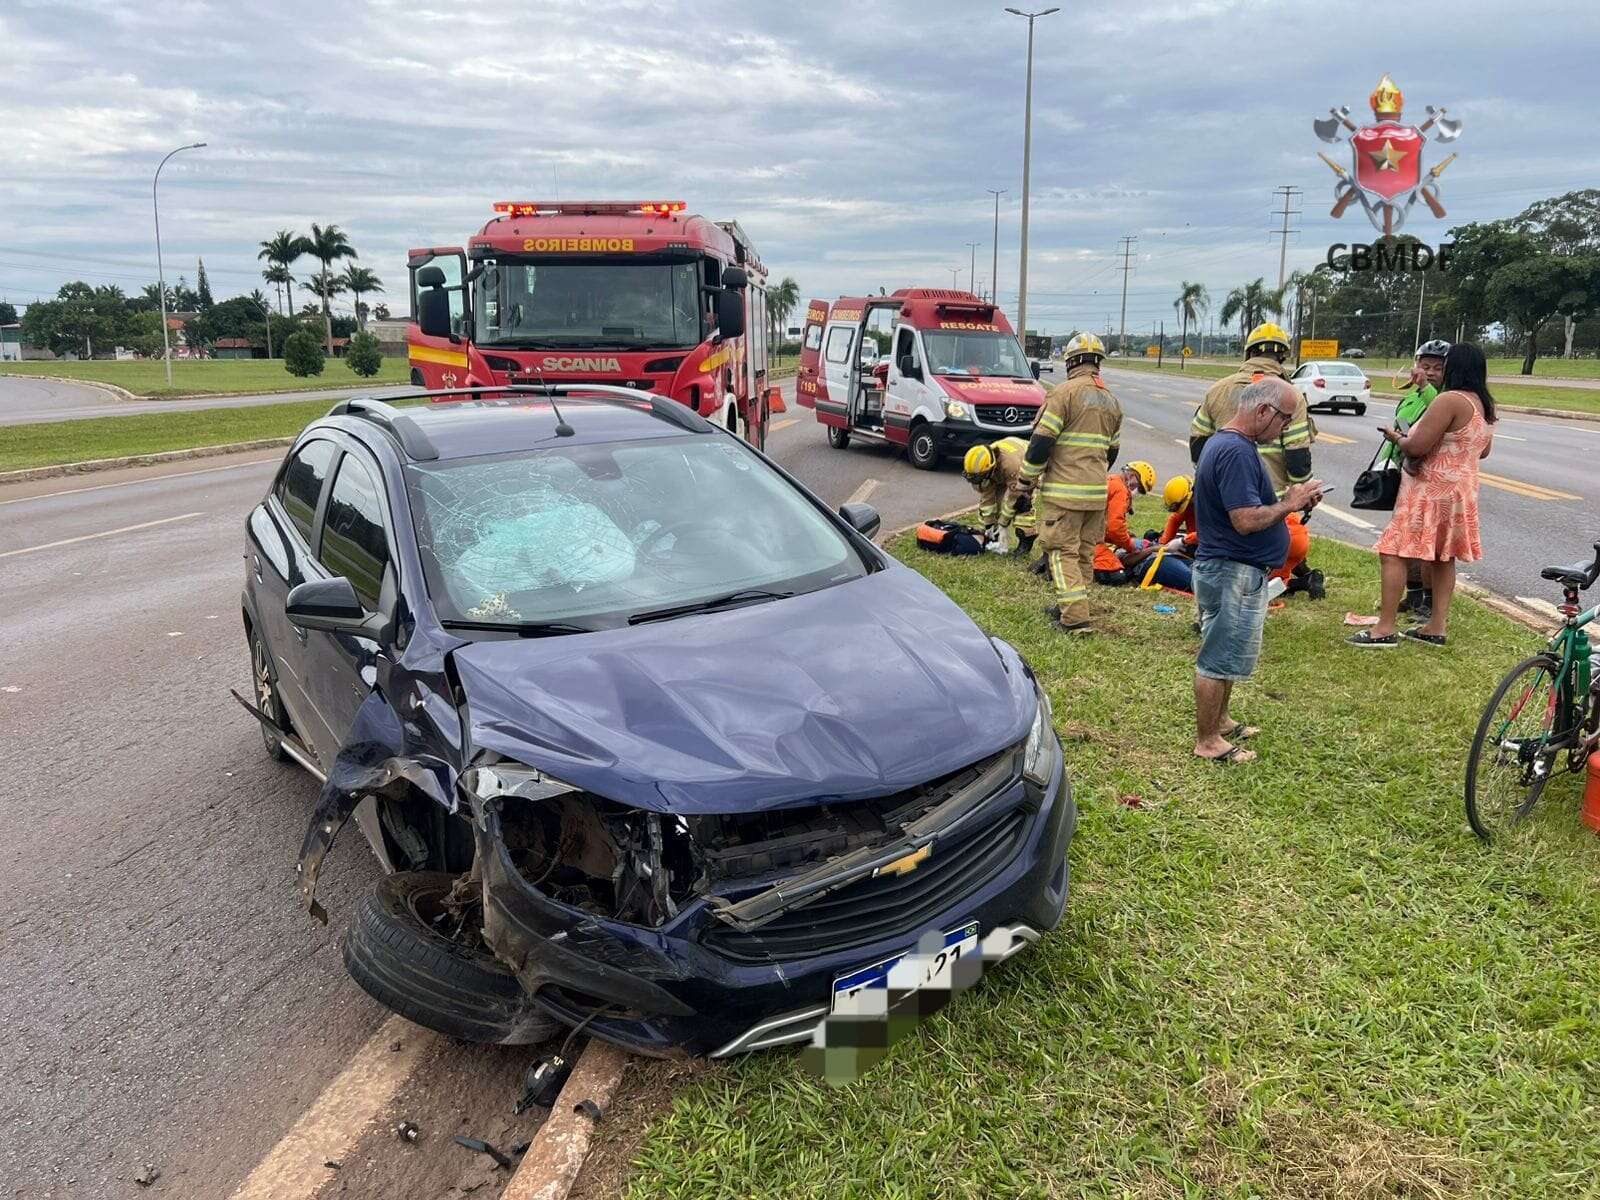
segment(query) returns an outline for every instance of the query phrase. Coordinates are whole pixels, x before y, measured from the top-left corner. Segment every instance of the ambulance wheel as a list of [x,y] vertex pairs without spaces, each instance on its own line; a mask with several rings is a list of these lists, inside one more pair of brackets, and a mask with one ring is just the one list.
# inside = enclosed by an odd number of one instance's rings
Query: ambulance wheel
[[1356,416],[1360,417],[1365,415],[1366,411],[1366,404],[1358,404],[1354,410]]
[[841,450],[848,447],[850,440],[849,430],[834,426],[827,426],[827,439],[830,447]]
[[940,446],[937,432],[931,424],[924,422],[911,429],[907,451],[909,460],[914,467],[924,470],[933,470],[938,466],[940,458]]
[[418,388],[425,388],[426,386],[422,373],[417,369],[413,369],[410,374],[410,381],[412,386]]

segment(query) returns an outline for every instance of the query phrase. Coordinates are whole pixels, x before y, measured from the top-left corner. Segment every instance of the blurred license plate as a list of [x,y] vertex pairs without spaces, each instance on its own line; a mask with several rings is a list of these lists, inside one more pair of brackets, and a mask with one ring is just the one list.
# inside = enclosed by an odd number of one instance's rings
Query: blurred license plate
[[[833,990],[832,1012],[858,1013],[882,1012],[887,998],[890,972],[915,951],[908,952],[836,978]],[[978,952],[978,923],[974,921],[944,934],[943,948],[928,956],[925,965],[911,985],[914,991],[936,986],[949,987],[956,963],[961,957]]]

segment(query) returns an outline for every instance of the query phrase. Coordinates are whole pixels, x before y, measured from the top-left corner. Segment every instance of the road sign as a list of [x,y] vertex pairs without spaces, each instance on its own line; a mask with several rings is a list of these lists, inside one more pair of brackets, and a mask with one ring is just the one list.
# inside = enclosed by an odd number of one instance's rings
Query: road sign
[[1182,357],[1187,358],[1194,356],[1194,351],[1192,347],[1185,346],[1182,350]]
[[1338,357],[1339,349],[1339,342],[1335,339],[1316,339],[1302,338],[1300,345],[1300,358],[1305,359],[1330,359]]
[[1158,357],[1160,353],[1160,346],[1153,344],[1151,344],[1146,347],[1146,352],[1147,357]]

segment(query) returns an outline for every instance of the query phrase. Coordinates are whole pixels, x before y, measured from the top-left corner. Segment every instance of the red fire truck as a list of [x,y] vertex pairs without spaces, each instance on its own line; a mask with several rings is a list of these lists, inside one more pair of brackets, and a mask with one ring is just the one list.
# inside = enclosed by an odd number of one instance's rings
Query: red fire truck
[[844,449],[853,437],[903,445],[913,466],[933,470],[944,454],[960,454],[973,445],[1009,435],[1026,435],[1045,399],[1036,364],[1030,364],[1001,309],[969,292],[947,289],[901,289],[887,295],[809,301],[795,394],[800,406],[813,408],[833,448]]
[[766,270],[738,222],[714,222],[685,212],[684,202],[564,201],[495,203],[496,215],[462,247],[433,247],[410,250],[411,312],[408,341],[412,384],[432,388],[582,382],[624,386],[673,397],[762,447],[773,400],[767,385]]

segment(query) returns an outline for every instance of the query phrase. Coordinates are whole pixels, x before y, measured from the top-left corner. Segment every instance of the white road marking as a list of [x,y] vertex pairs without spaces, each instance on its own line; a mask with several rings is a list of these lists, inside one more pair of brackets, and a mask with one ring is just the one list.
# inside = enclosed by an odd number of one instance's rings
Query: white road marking
[[1367,531],[1376,531],[1378,526],[1350,513],[1344,511],[1324,501],[1318,504],[1316,511],[1324,512],[1335,518]]
[[1176,444],[1187,448],[1189,444],[1186,439],[1178,438],[1174,438],[1173,441]]
[[1530,439],[1507,434],[1501,433],[1495,435],[1497,440],[1506,440],[1518,442],[1526,442]]
[[325,1162],[342,1159],[403,1086],[435,1038],[397,1015],[385,1021],[233,1194],[233,1200],[274,1200],[314,1196],[332,1176]]
[[245,467],[278,463],[283,460],[280,456],[275,458],[254,460],[217,467],[152,476],[146,478],[70,489],[0,501],[0,505],[6,505],[88,492],[201,475],[239,469]]
[[1149,430],[1154,428],[1152,425],[1136,418],[1129,416],[1126,419],[1133,424],[1141,428]]
[[0,559],[51,549],[169,524],[204,515],[199,511],[175,516],[61,540],[29,547],[0,552]]
[[845,503],[863,503],[875,490],[880,485],[877,479],[870,478],[863,481]]

